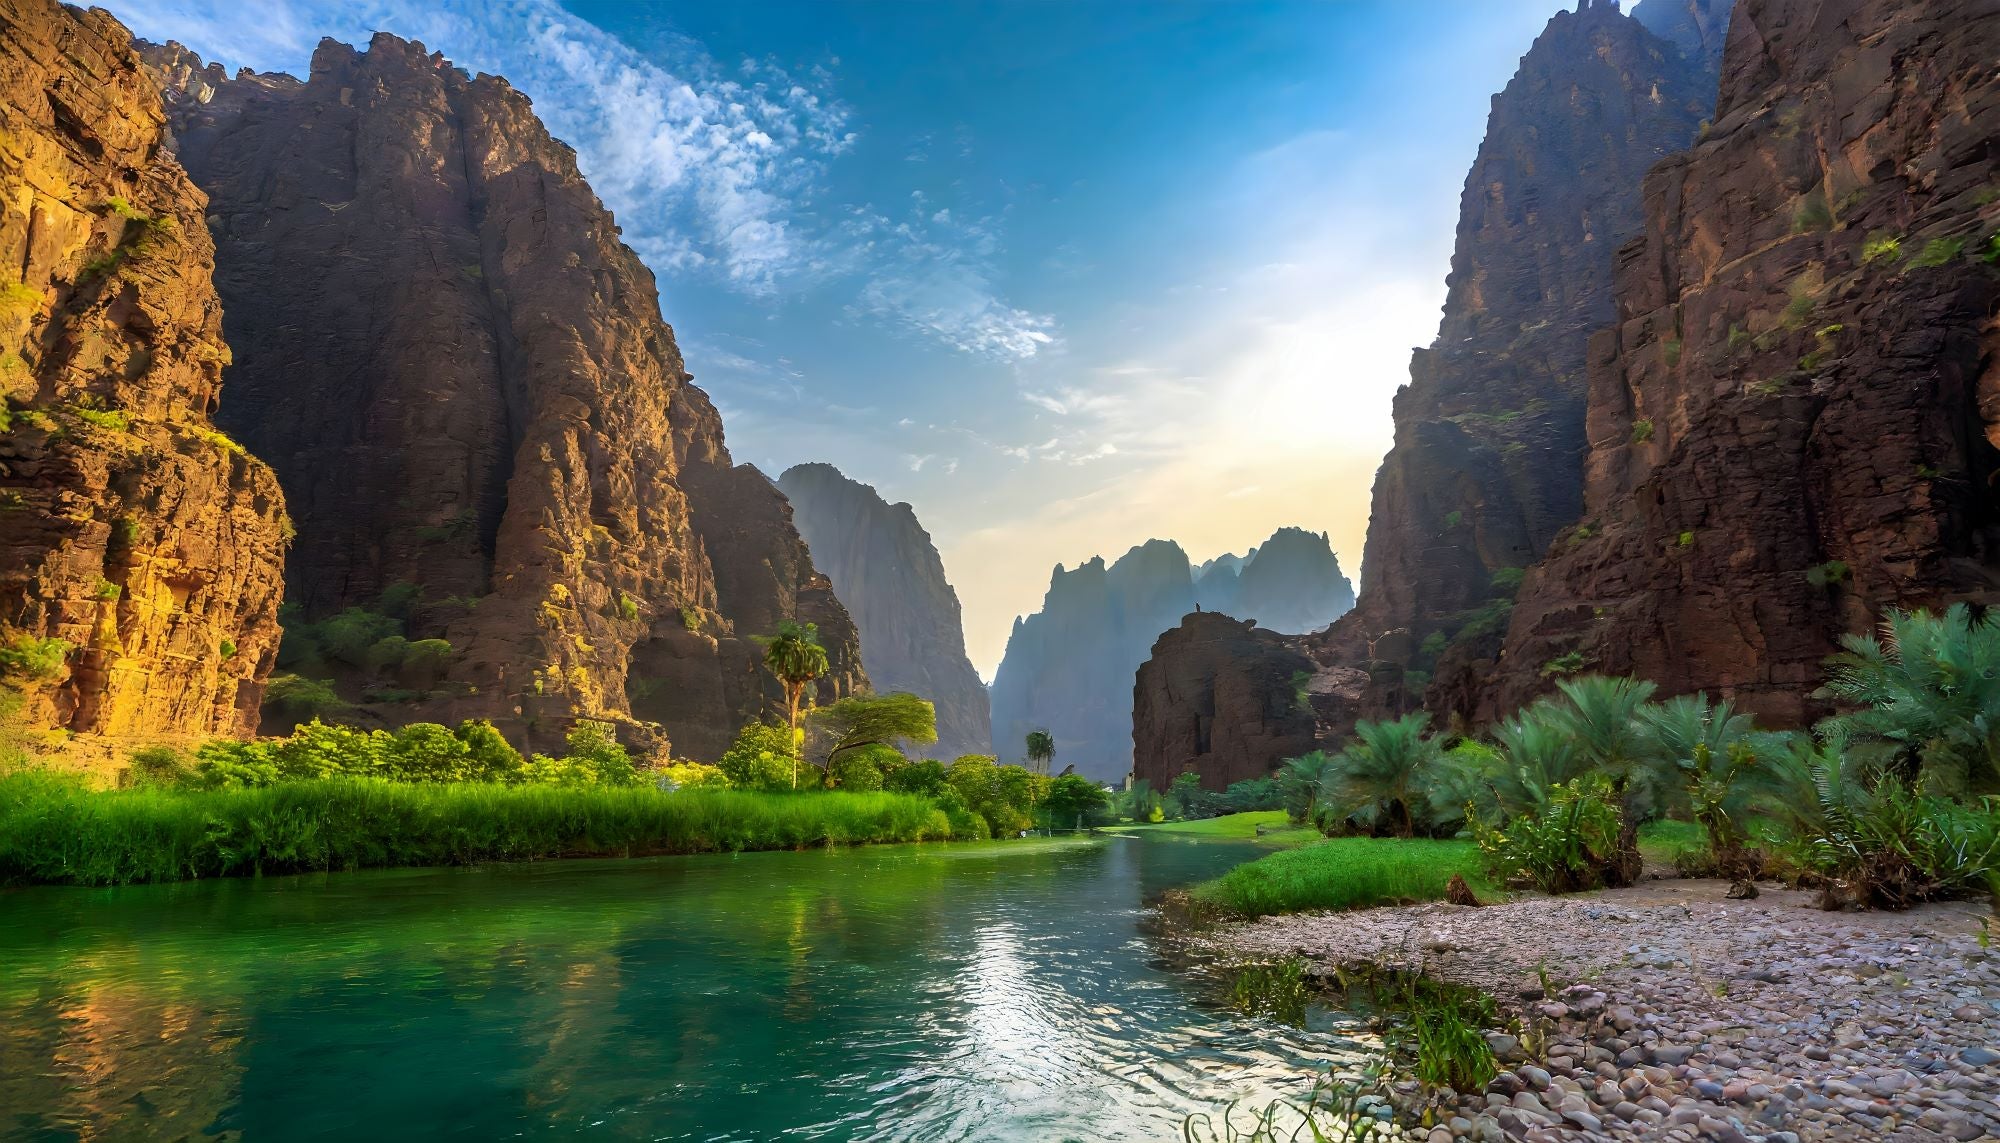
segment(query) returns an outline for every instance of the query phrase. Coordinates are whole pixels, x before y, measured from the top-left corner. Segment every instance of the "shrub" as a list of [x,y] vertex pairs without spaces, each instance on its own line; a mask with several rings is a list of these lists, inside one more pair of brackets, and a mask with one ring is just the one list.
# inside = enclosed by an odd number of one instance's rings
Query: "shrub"
[[1752,341],[1752,335],[1739,324],[1731,323],[1727,335],[1727,349],[1732,353],[1738,352]]
[[1432,831],[1441,826],[1424,791],[1439,780],[1445,768],[1442,745],[1428,734],[1429,715],[1420,711],[1393,721],[1360,721],[1355,728],[1353,742],[1337,756],[1325,782],[1321,824],[1324,832],[1349,832],[1407,838]]
[[164,745],[136,750],[130,757],[130,779],[133,784],[144,786],[175,787],[186,783],[194,776],[192,762],[180,751]]
[[1068,774],[1051,779],[1046,802],[1051,826],[1060,827],[1076,824],[1087,825],[1103,824],[1108,819],[1108,800],[1104,787],[1080,775]]
[[727,777],[718,766],[691,761],[680,760],[670,762],[656,771],[655,785],[664,791],[728,788],[730,783]]
[[1589,661],[1581,651],[1570,651],[1545,662],[1539,670],[1542,678],[1554,678],[1577,674],[1588,667]]
[[1962,237],[1942,237],[1930,240],[1910,263],[1911,268],[1921,269],[1941,267],[1959,259],[1963,253],[1967,241]]
[[1630,433],[1630,439],[1633,444],[1643,444],[1651,441],[1654,434],[1654,426],[1652,421],[1648,419],[1640,419],[1633,422]]
[[334,716],[348,708],[348,704],[339,698],[330,681],[304,677],[290,672],[272,675],[265,688],[264,705],[267,711],[295,725]]
[[1849,635],[1842,638],[1843,652],[1828,660],[1829,677],[1819,696],[1861,708],[1822,723],[1822,730],[1834,740],[1901,763],[1906,774],[1920,767],[1950,784],[1969,774],[2000,778],[2000,611],[1985,611],[1976,618],[1968,606],[1956,603],[1941,615],[1925,611],[1887,613],[1879,635]]
[[1816,189],[1803,197],[1795,211],[1792,230],[1796,233],[1823,231],[1831,227],[1834,219],[1822,192]]
[[28,680],[49,680],[60,674],[69,653],[74,649],[72,643],[58,638],[41,638],[20,634],[0,645],[0,675],[9,675]]
[[1565,893],[1597,888],[1623,880],[1616,872],[1619,860],[1622,820],[1610,781],[1601,774],[1592,774],[1552,788],[1547,804],[1533,812],[1518,815],[1503,828],[1492,828],[1472,818],[1473,835],[1489,875],[1500,882],[1524,881],[1547,893]]
[[1489,581],[1491,589],[1497,593],[1511,594],[1518,590],[1525,578],[1525,568],[1517,567],[1507,567],[1494,570]]
[[1676,367],[1680,362],[1684,348],[1682,339],[1677,338],[1664,341],[1662,350],[1664,363],[1670,368]]
[[767,723],[754,723],[744,727],[717,764],[733,787],[750,790],[789,790],[793,788],[798,765],[794,745],[794,736],[789,727]]
[[1850,568],[1844,561],[1833,560],[1809,568],[1805,573],[1805,578],[1810,585],[1817,588],[1823,588],[1845,582],[1849,577]]
[[1863,263],[1867,265],[1886,260],[1891,261],[1901,260],[1902,255],[1900,238],[1883,232],[1874,232],[1867,236],[1862,249]]
[[699,633],[702,627],[702,618],[700,612],[691,607],[684,606],[679,609],[680,618],[684,628],[691,633]]

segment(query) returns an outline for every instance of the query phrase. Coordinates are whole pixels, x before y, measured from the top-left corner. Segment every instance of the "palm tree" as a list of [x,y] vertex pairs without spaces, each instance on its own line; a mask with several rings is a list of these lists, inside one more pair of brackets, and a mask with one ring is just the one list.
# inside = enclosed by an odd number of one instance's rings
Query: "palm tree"
[[1569,731],[1581,753],[1594,767],[1609,776],[1622,818],[1615,864],[1606,880],[1615,887],[1636,880],[1644,864],[1637,848],[1637,830],[1641,814],[1651,806],[1659,784],[1657,772],[1647,766],[1647,736],[1639,718],[1657,687],[1649,681],[1595,675],[1563,680],[1557,687],[1567,701],[1551,707],[1556,725]]
[[1705,830],[1718,871],[1731,878],[1748,876],[1754,872],[1747,861],[1746,840],[1739,823],[1749,813],[1754,792],[1743,780],[1758,763],[1758,751],[1753,741],[1756,736],[1751,716],[1736,712],[1727,700],[1711,703],[1705,694],[1679,696],[1641,709],[1639,718],[1656,765],[1682,785],[1696,819]]
[[1546,804],[1551,788],[1572,781],[1588,772],[1591,766],[1554,703],[1544,698],[1496,725],[1493,733],[1505,763],[1493,794],[1500,810],[1509,815],[1533,811]]
[[1857,745],[1873,741],[1891,749],[1904,770],[1949,768],[1944,776],[1953,780],[1982,769],[2000,778],[2000,610],[1975,613],[1963,603],[1953,605],[1940,616],[1924,610],[1887,613],[1878,635],[1849,635],[1841,640],[1846,650],[1829,661],[1830,675],[1820,695],[1864,709],[1832,718],[1821,728]]
[[784,689],[793,744],[793,788],[797,789],[798,761],[802,752],[799,707],[806,686],[828,673],[830,666],[826,649],[819,643],[815,624],[801,624],[788,620],[779,622],[777,633],[762,640],[765,647],[764,664],[779,681]]
[[1417,814],[1428,809],[1427,790],[1437,778],[1444,752],[1436,740],[1426,735],[1429,714],[1420,712],[1392,721],[1358,723],[1355,729],[1356,742],[1341,753],[1326,785],[1333,813],[1379,836],[1412,837],[1420,823]]
[[1045,728],[1039,728],[1029,732],[1025,738],[1026,756],[1033,769],[1042,774],[1050,773],[1056,750],[1055,740],[1051,732]]
[[1287,760],[1276,775],[1289,818],[1296,822],[1311,825],[1327,777],[1336,766],[1335,757],[1318,750]]

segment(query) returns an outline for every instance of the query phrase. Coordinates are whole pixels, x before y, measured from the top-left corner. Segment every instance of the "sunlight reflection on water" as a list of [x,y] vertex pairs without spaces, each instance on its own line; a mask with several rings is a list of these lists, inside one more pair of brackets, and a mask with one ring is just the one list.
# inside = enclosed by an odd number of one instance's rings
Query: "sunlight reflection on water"
[[1104,1140],[1177,1138],[1183,1116],[1228,1101],[1303,1095],[1313,1072],[1358,1052],[1337,1014],[1312,1033],[1239,1017],[1208,1002],[1202,981],[1166,967],[1140,929],[1145,898],[1255,854],[1247,845],[1119,839],[1090,845],[921,848],[391,872],[111,890],[41,889],[0,893],[0,963],[19,968],[0,979],[0,1139],[206,1135],[224,1138],[547,1138],[584,1131],[613,1139]]

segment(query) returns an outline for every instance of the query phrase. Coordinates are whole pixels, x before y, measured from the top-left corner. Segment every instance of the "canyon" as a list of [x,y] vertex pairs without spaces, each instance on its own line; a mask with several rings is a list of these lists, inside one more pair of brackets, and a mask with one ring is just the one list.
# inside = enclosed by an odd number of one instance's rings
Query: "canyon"
[[1218,557],[1197,578],[1183,550],[1174,541],[1149,540],[1108,565],[1099,556],[1068,570],[1056,567],[1040,611],[1017,619],[991,689],[994,751],[1003,761],[1021,761],[1025,734],[1038,728],[1050,730],[1057,741],[1056,768],[1074,764],[1079,774],[1107,782],[1120,782],[1133,765],[1134,679],[1157,638],[1200,608],[1261,620],[1265,609],[1279,621],[1297,624],[1288,633],[1297,635],[1332,622],[1353,605],[1353,592],[1324,535],[1284,527],[1247,557]]
[[873,487],[848,478],[830,464],[795,465],[780,476],[778,486],[792,506],[794,522],[859,630],[865,673],[878,693],[906,692],[931,700],[936,710],[938,741],[928,752],[943,758],[990,752],[992,731],[988,693],[966,654],[960,607],[935,546],[908,503],[888,504]]

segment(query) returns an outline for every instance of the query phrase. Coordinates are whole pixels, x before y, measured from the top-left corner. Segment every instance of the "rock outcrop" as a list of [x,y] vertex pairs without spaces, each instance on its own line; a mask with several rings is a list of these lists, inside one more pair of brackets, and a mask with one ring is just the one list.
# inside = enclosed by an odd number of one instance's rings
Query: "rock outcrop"
[[932,701],[937,711],[938,741],[932,752],[944,758],[991,751],[992,729],[987,690],[966,655],[959,600],[947,579],[938,552],[908,503],[887,504],[873,487],[848,478],[832,465],[814,463],[795,466],[783,473],[777,484],[793,507],[794,521],[860,631],[863,667],[877,692],[910,692]]
[[210,423],[229,352],[224,342],[202,195],[166,149],[159,91],[140,67],[128,32],[108,15],[37,0],[0,0],[0,245],[6,267],[0,286],[0,637],[0,682],[19,694],[10,719],[25,728],[110,746],[248,732],[256,723],[262,686],[275,658],[287,528],[282,493],[270,471]]
[[1183,550],[1172,541],[1152,540],[1129,551],[1108,568],[1100,556],[1067,572],[1057,567],[1040,613],[1017,619],[992,689],[995,752],[1004,760],[1022,761],[1024,735],[1039,726],[1051,730],[1058,745],[1057,765],[1074,764],[1080,774],[1106,781],[1120,781],[1133,765],[1133,674],[1152,652],[1156,640],[1198,607],[1212,606],[1263,623],[1267,613],[1303,632],[1326,626],[1352,604],[1352,589],[1323,535],[1285,527],[1249,555],[1220,557],[1203,566],[1200,588]]
[[[526,746],[548,748],[575,717],[611,718],[639,745],[662,746],[661,726],[679,755],[713,758],[740,723],[782,709],[752,639],[785,617],[817,622],[834,664],[822,700],[862,684],[856,633],[792,526],[784,497],[756,470],[731,464],[716,411],[685,370],[651,277],[578,171],[574,152],[548,134],[525,97],[498,76],[470,76],[417,44],[379,33],[365,51],[322,40],[306,81],[283,75],[226,76],[173,44],[146,50],[166,89],[180,159],[207,194],[227,336],[236,353],[218,420],[276,467],[298,525],[288,595],[305,621],[398,598],[408,640],[443,639],[451,646],[440,676],[415,695],[362,708],[381,721],[492,717]],[[336,671],[350,700],[372,697]]]
[[1487,710],[1507,709],[1547,685],[1543,675],[1578,669],[1641,674],[1671,692],[1705,689],[1731,696],[1772,722],[1795,723],[1814,714],[1808,697],[1840,632],[1866,630],[1884,607],[2000,598],[2000,453],[2000,243],[2000,8],[1975,0],[1742,0],[1732,18],[1715,124],[1690,151],[1658,165],[1644,181],[1645,227],[1618,255],[1617,322],[1591,342],[1584,518],[1525,579],[1495,682],[1476,693]]
[[1413,356],[1410,382],[1394,400],[1395,441],[1377,477],[1366,546],[1362,598],[1328,643],[1332,659],[1402,668],[1383,672],[1372,704],[1384,711],[1418,702],[1434,670],[1449,677],[1463,662],[1493,654],[1504,628],[1507,602],[1522,573],[1582,511],[1586,347],[1591,333],[1610,320],[1613,254],[1641,224],[1640,183],[1649,166],[1690,143],[1714,103],[1721,0],[1652,0],[1627,17],[1612,2],[1586,3],[1553,16],[1493,104],[1486,136],[1467,178],[1443,319],[1436,343]]
[[1135,777],[1163,791],[1184,771],[1199,774],[1205,787],[1217,791],[1236,781],[1263,777],[1284,760],[1313,750],[1316,740],[1316,722],[1306,688],[1317,667],[1279,634],[1224,614],[1204,612],[1186,615],[1180,625],[1162,634],[1136,673],[1131,720]]

